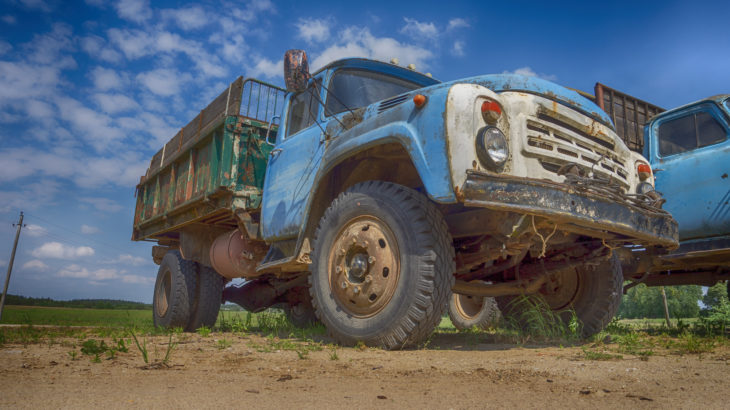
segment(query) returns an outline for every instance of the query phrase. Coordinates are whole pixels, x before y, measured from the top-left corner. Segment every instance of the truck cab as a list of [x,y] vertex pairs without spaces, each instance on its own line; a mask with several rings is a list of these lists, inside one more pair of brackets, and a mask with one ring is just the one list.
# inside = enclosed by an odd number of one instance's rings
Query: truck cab
[[634,278],[649,285],[696,284],[710,286],[719,281],[730,278],[730,164],[730,95],[724,94],[697,101],[656,115],[644,127],[644,155],[649,159],[657,190],[661,192],[666,200],[663,208],[671,213],[678,222],[680,248],[667,254],[652,258],[634,255],[632,269],[637,271]]

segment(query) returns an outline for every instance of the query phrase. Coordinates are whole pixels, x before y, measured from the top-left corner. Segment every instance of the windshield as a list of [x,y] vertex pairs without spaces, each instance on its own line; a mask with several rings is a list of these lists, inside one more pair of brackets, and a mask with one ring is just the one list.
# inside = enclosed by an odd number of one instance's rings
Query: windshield
[[348,110],[363,107],[384,99],[423,87],[423,86],[402,79],[371,71],[352,69],[344,69],[335,73],[330,85],[326,103],[326,114],[330,116]]

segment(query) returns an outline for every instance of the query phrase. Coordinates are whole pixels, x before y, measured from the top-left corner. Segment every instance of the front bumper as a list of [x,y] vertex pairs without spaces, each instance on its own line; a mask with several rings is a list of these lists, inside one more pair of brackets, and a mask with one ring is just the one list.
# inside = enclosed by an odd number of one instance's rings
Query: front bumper
[[634,244],[646,246],[659,246],[672,249],[678,247],[678,233],[677,222],[666,212],[638,206],[629,201],[596,192],[586,192],[570,184],[526,178],[495,175],[473,170],[469,170],[459,198],[465,205],[532,215],[545,218],[568,230],[573,226],[577,232],[594,233],[596,237],[606,238],[607,234]]

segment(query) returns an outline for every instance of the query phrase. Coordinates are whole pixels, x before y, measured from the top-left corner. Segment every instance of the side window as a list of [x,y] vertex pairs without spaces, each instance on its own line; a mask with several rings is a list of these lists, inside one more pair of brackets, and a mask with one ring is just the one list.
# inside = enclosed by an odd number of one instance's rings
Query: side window
[[287,128],[287,137],[293,135],[315,123],[319,110],[318,97],[319,99],[319,82],[314,82],[304,91],[299,93],[292,97],[289,108]]
[[682,117],[674,119],[661,123],[658,130],[659,152],[661,156],[668,156],[688,151],[722,142],[726,139],[726,132],[722,125],[708,112],[702,111]]

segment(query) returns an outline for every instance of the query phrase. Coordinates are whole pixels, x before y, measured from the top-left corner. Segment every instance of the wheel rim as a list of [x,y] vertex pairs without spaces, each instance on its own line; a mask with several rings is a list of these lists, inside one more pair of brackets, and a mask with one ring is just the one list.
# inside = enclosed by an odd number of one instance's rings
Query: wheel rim
[[363,318],[375,315],[385,308],[391,300],[399,282],[400,272],[400,253],[394,234],[384,222],[373,216],[360,216],[347,222],[337,234],[329,253],[328,262],[330,288],[338,305],[348,313],[356,317]]
[[551,276],[543,287],[540,292],[548,306],[554,311],[561,310],[569,307],[576,299],[579,293],[581,286],[580,278],[577,269],[572,268],[570,269],[565,269]]
[[456,294],[453,294],[453,296],[457,312],[462,317],[467,319],[471,319],[475,317],[479,314],[483,307],[484,303],[484,297],[479,297]]
[[165,270],[163,274],[160,285],[157,288],[155,295],[155,307],[158,317],[164,317],[168,310],[169,306],[169,302],[171,291],[171,275],[169,270]]

